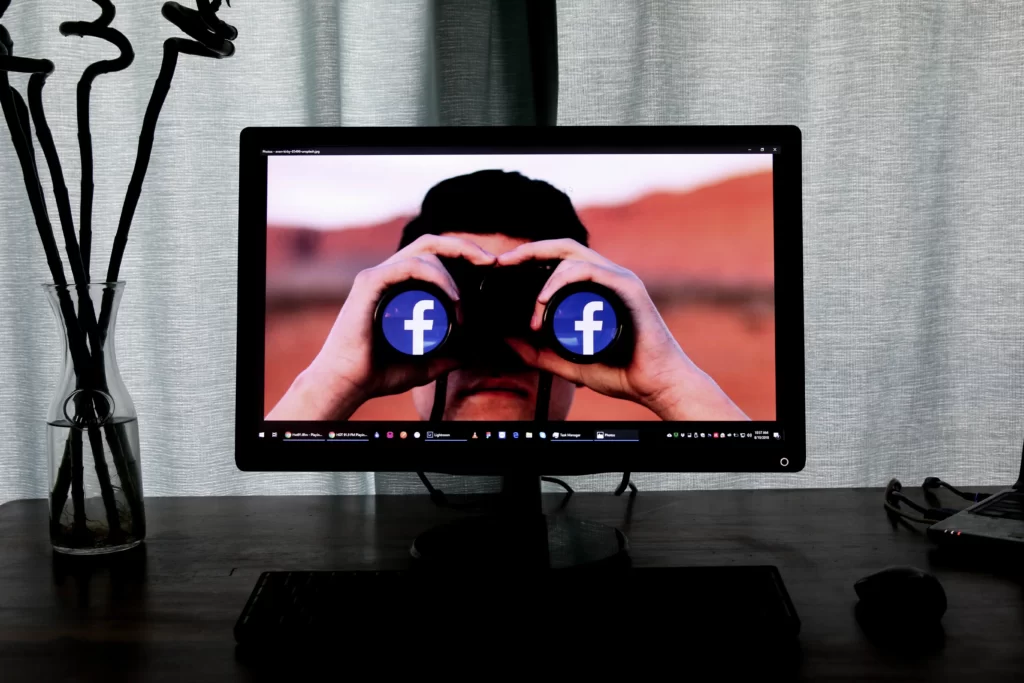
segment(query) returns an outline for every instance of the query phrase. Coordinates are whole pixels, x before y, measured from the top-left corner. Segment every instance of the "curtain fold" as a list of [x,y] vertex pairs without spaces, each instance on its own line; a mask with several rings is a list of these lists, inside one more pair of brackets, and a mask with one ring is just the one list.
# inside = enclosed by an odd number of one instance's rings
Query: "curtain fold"
[[[139,410],[146,495],[387,492],[422,489],[415,475],[240,473],[233,462],[234,378],[239,133],[246,126],[534,125],[536,119],[531,41],[536,22],[524,2],[460,0],[321,0],[306,2],[240,0],[221,14],[240,31],[234,58],[216,62],[182,56],[158,129],[152,162],[122,268],[127,287],[116,338],[123,375]],[[59,338],[39,286],[49,279],[8,130],[0,128],[0,422],[13,426],[0,444],[0,501],[47,494],[44,417],[59,368]],[[160,63],[162,41],[179,31],[160,17],[161,1],[120,1],[113,25],[132,40],[137,59],[128,71],[99,78],[93,87],[92,116],[96,176],[94,270],[105,264],[134,159],[141,121]],[[63,20],[93,20],[99,11],[94,3],[15,0],[3,19],[20,55],[50,58],[58,66],[43,95],[77,214],[79,166],[74,96],[77,80],[86,63],[110,57],[113,48],[100,41],[63,38],[56,29]],[[478,488],[487,482],[473,479],[448,482],[448,490]],[[548,32],[546,59],[553,59],[553,25],[541,23]],[[49,179],[44,177],[45,192],[52,197]],[[24,80],[11,79],[24,92]]]
[[881,486],[893,475],[914,486],[929,474],[965,484],[1010,484],[1017,475],[1024,432],[1024,168],[1024,15],[1014,2],[886,2],[875,0],[733,3],[705,1],[617,3],[612,0],[564,0],[558,4],[559,124],[797,124],[803,132],[804,269],[808,467],[799,475],[639,475],[639,486]]
[[[1024,40],[1024,16],[1015,2],[836,0],[814,3],[771,1],[754,3],[563,0],[557,3],[454,0],[239,0],[222,15],[239,29],[236,56],[224,62],[182,57],[157,133],[154,156],[121,272],[127,283],[116,340],[122,369],[139,411],[144,481],[148,495],[421,491],[419,481],[407,475],[239,473],[233,463],[235,316],[238,225],[237,142],[241,128],[259,125],[537,125],[654,124],[797,124],[804,132],[804,181],[808,466],[800,475],[635,475],[640,488],[881,485],[894,474],[912,483],[931,473],[965,485],[1013,481],[1024,430],[1024,194]],[[0,501],[47,494],[43,418],[59,366],[58,336],[39,287],[48,277],[8,132],[0,124],[0,421],[8,431],[0,446]],[[161,1],[120,2],[114,25],[133,41],[137,57],[130,70],[97,79],[92,103],[96,178],[94,263],[105,264],[132,165],[141,121],[160,62],[160,44],[178,30],[159,16]],[[58,67],[43,96],[76,208],[79,170],[73,92],[83,65],[115,53],[102,41],[60,37],[60,21],[96,18],[94,3],[15,0],[3,19],[21,55],[51,58]],[[581,488],[612,490],[618,474],[573,480]],[[484,483],[439,478],[440,487],[455,493]]]

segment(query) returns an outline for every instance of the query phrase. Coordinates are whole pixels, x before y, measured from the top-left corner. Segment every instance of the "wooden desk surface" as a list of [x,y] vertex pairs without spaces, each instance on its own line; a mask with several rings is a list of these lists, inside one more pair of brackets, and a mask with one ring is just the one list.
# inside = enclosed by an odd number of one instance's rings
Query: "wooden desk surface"
[[[408,565],[408,543],[423,529],[466,513],[435,508],[425,496],[327,497],[148,498],[149,539],[131,561],[68,564],[52,553],[47,542],[47,510],[42,500],[16,501],[0,506],[0,680],[252,681],[259,673],[236,658],[231,629],[259,574],[266,570],[403,568]],[[627,521],[627,499],[604,494],[576,494],[568,508],[569,513],[620,527],[631,539],[634,566],[777,564],[802,620],[800,679],[963,681],[974,675],[987,681],[1024,678],[1024,571],[983,569],[936,554],[922,533],[891,525],[882,510],[880,490],[640,492]],[[891,564],[910,564],[934,572],[945,586],[950,605],[943,621],[946,636],[943,648],[925,655],[886,651],[870,643],[854,620],[854,580]],[[631,653],[631,669],[640,676],[650,653]],[[338,655],[345,668],[372,653],[344,653]],[[552,508],[561,497],[545,494],[545,504]],[[622,607],[642,616],[643,606]],[[587,653],[567,654],[577,661]],[[459,656],[456,647],[444,660]]]

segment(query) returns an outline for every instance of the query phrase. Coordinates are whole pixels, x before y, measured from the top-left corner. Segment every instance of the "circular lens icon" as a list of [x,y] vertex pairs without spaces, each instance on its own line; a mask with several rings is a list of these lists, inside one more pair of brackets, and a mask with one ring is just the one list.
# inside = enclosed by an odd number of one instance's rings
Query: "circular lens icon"
[[789,459],[784,457],[780,459],[780,466],[785,467],[789,466]]
[[544,312],[544,327],[550,347],[562,357],[575,363],[584,364],[600,362],[618,364],[622,349],[616,348],[623,335],[625,327],[629,322],[629,315],[617,294],[607,287],[591,282],[577,282],[562,288],[550,300]]
[[385,293],[378,306],[375,316],[379,336],[390,350],[404,356],[426,356],[438,350],[447,339],[451,331],[453,316],[447,298],[439,288],[429,283],[417,281],[410,281]]

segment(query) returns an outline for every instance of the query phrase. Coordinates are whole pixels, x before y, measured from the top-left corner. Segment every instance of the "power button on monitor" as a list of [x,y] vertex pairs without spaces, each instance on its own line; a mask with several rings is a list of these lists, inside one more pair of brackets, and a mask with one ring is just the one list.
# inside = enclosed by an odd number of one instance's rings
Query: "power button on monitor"
[[789,462],[788,458],[784,457],[782,458],[781,458],[779,462],[780,466],[785,467],[789,466]]

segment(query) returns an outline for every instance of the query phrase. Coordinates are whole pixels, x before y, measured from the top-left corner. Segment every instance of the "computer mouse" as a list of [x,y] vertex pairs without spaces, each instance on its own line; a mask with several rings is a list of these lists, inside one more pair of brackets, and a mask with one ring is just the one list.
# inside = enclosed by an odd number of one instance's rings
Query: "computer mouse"
[[937,624],[947,609],[947,600],[945,592],[937,578],[917,568],[905,566],[892,566],[863,578],[855,583],[854,588],[860,599],[859,611],[868,617],[885,618],[905,623]]

